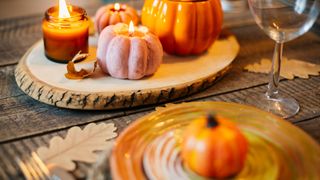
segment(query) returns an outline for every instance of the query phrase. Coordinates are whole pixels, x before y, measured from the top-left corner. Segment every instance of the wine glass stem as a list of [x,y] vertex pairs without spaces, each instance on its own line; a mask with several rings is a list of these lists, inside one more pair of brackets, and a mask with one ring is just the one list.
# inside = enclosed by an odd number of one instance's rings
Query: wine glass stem
[[268,86],[268,90],[267,90],[266,94],[268,98],[277,98],[279,82],[279,78],[281,66],[282,57],[283,47],[283,43],[280,43],[276,42],[273,57],[272,62],[272,66],[270,74],[270,78]]

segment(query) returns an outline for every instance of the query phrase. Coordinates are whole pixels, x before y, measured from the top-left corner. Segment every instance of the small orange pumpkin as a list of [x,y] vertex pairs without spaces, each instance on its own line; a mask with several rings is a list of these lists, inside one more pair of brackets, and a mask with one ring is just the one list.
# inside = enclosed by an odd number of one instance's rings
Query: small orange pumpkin
[[100,33],[106,26],[110,25],[114,25],[121,22],[129,25],[131,19],[136,26],[139,22],[139,18],[137,13],[135,9],[127,5],[123,4],[115,3],[117,4],[110,4],[102,7],[97,10],[95,17],[95,28],[98,33]]
[[248,144],[246,139],[239,129],[232,123],[221,117],[216,117],[212,115],[208,115],[207,117],[201,117],[193,121],[186,129],[182,145],[182,157],[187,166],[192,170],[202,176],[220,178],[229,177],[238,173],[243,168],[248,148]]
[[223,15],[220,0],[167,0],[146,0],[143,7],[141,18],[142,24],[148,27],[150,31],[156,34],[159,38],[165,51],[170,54],[184,55],[199,54],[207,50],[210,46],[217,38],[221,30],[222,25]]

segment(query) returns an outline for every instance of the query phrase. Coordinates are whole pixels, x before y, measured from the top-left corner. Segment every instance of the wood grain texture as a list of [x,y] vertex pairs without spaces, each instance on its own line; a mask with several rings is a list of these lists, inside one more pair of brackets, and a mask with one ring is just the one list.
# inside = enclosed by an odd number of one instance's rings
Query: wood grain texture
[[0,124],[1,122],[0,131],[0,142],[7,140],[12,140],[19,137],[30,136],[56,130],[63,128],[67,128],[74,125],[79,124],[83,124],[96,121],[106,120],[112,118],[116,118],[120,116],[124,116],[126,112],[120,111],[122,110],[109,112],[99,111],[88,111],[70,110],[54,107],[40,103],[27,96],[18,96],[20,97],[15,97],[3,99],[0,103]]
[[[9,140],[42,134],[42,133],[56,131],[60,129],[67,128],[75,125],[84,124],[91,122],[98,122],[111,119],[119,120],[119,122],[126,121],[126,117],[132,114],[142,115],[152,111],[154,108],[153,106],[141,108],[135,108],[123,111],[90,111],[70,110],[58,108],[43,104],[33,100],[24,94],[23,96],[8,98],[4,100],[0,101],[0,106],[3,111],[0,111],[1,122],[0,131],[0,142],[4,142]],[[289,95],[296,98],[300,104],[301,108],[299,114],[290,119],[291,122],[296,122],[312,118],[319,116],[320,110],[320,95],[319,91],[320,83],[320,77],[313,77],[310,79],[305,79],[285,80],[280,83],[280,92],[284,94]],[[240,90],[208,95],[204,97],[202,95],[196,94],[187,98],[177,100],[176,103],[188,101],[224,101],[242,103],[247,96],[253,93],[264,93],[266,90],[266,84],[265,84]],[[122,123],[124,128],[126,124]]]
[[[65,136],[68,129],[62,130],[37,136],[19,140],[3,144],[0,144],[0,152],[3,156],[0,156],[0,175],[1,179],[9,179],[14,177],[18,179],[22,179],[19,169],[17,165],[14,160],[15,157],[20,157],[31,152],[36,150],[39,146],[48,146],[50,139],[54,136],[61,136],[63,139]],[[320,143],[320,135],[319,131],[320,125],[320,116],[310,120],[294,123],[296,125],[304,131],[312,136],[316,141]],[[112,120],[118,128],[117,132],[121,133],[126,126],[137,119],[150,112],[145,112],[143,113],[134,114]],[[88,172],[88,170],[91,166],[87,164],[77,162],[77,168],[73,175],[78,178],[85,178]],[[110,120],[107,120],[103,122],[110,122]]]
[[[67,130],[59,130],[61,131],[49,133],[42,135],[25,139],[21,139],[21,140],[3,144],[0,144],[0,154],[1,152],[0,161],[0,179],[23,179],[22,175],[16,162],[15,161],[15,157],[22,157],[29,154],[34,151],[36,151],[38,147],[43,146],[48,146],[51,138],[55,136],[59,136],[65,139],[66,133],[67,135]],[[92,166],[87,163],[77,163],[76,170],[71,173],[79,179],[85,179],[89,168]],[[126,121],[115,121],[111,120],[111,121],[107,120],[108,123],[113,122],[117,128],[118,133],[122,131],[129,124],[122,124]],[[81,128],[84,128],[85,125],[82,125]]]
[[1,99],[18,96],[23,94],[23,93],[17,86],[15,82],[14,73],[15,66],[8,66],[0,68],[0,99]]
[[145,105],[156,104],[183,97],[190,95],[205,89],[213,84],[220,77],[227,72],[230,67],[230,65],[218,73],[205,78],[197,80],[193,82],[174,87],[169,87],[161,89],[139,90],[129,93],[120,93],[122,92],[112,94],[106,93],[88,93],[76,92],[54,87],[35,79],[20,63],[15,71],[16,77],[16,81],[19,87],[27,94],[37,100],[51,105],[73,109],[89,109],[102,110],[128,108]]
[[[96,80],[92,79],[85,81],[80,81],[84,83],[72,84],[68,86],[59,87],[59,83],[53,85],[48,83],[53,78],[44,74],[48,71],[43,71],[39,74],[38,69],[33,67],[33,63],[37,67],[40,62],[44,62],[46,58],[36,61],[29,57],[38,56],[43,56],[43,52],[34,50],[35,48],[42,47],[42,43],[38,43],[31,47],[21,59],[15,71],[15,78],[18,85],[24,92],[33,98],[44,103],[60,107],[72,109],[104,110],[137,107],[143,105],[157,104],[165,102],[190,95],[205,89],[210,86],[230,69],[233,58],[238,54],[239,46],[235,38],[231,36],[214,44],[209,52],[193,59],[189,59],[188,63],[180,64],[181,58],[176,59],[174,58],[169,59],[177,63],[175,70],[173,64],[160,66],[158,71],[162,71],[160,78],[163,77],[162,81],[154,86],[147,86],[153,83],[153,78],[143,81],[140,86],[136,86],[137,89],[131,87],[135,81],[128,81],[128,85],[122,90],[114,90],[114,86],[107,89],[99,88],[97,92],[82,89],[88,86],[95,87]],[[185,78],[189,74],[184,70],[181,71],[181,68],[190,68],[196,66],[201,67],[205,73],[194,71],[192,78]],[[120,80],[116,81],[105,77],[101,84],[109,84],[115,81],[117,83],[126,83]],[[178,69],[185,74],[175,73],[171,73],[170,76],[165,76],[169,72],[165,72],[171,67],[171,72],[179,72]],[[56,67],[51,64],[45,64],[49,71]],[[217,55],[217,59],[211,56],[216,51],[223,52]],[[50,77],[45,80],[41,79],[42,76]],[[201,66],[204,62],[208,66]],[[76,90],[71,85],[77,86]],[[60,71],[52,71],[60,74]],[[171,80],[173,76],[176,80]],[[59,68],[65,66],[58,66]],[[39,75],[35,75],[37,72]],[[91,82],[86,84],[85,82]]]
[[16,64],[29,47],[42,37],[41,28],[41,17],[37,16],[32,16],[30,17],[18,18],[14,19],[2,20],[0,22],[0,40],[1,38],[0,47],[0,54],[1,58],[0,62],[0,66],[6,66]]
[[[211,87],[204,91],[197,93],[197,96],[202,97],[210,96],[210,95],[223,93],[240,90],[265,84],[269,81],[269,76],[266,74],[261,74],[248,72],[243,70],[244,66],[260,61],[261,58],[271,58],[272,56],[274,46],[274,42],[269,38],[255,25],[248,25],[239,27],[231,28],[230,31],[235,34],[240,44],[240,52],[239,54],[233,63],[233,67],[231,69],[223,78],[220,82]],[[285,44],[284,49],[284,56],[291,58],[300,59],[311,63],[320,64],[320,56],[319,52],[320,42],[320,28],[314,27],[312,32],[309,32],[302,36],[292,41]],[[303,50],[308,46],[307,52]],[[308,84],[308,81],[302,81],[307,84]]]
[[[279,93],[285,96],[289,96],[293,97],[298,101],[300,106],[300,110],[298,114],[288,119],[287,120],[293,123],[301,121],[305,119],[310,119],[315,118],[320,116],[320,95],[319,91],[320,83],[320,77],[318,76],[316,77],[312,77],[309,79],[304,79],[284,80],[280,82],[280,89]],[[234,102],[238,103],[245,104],[246,97],[256,93],[262,94],[266,92],[267,88],[267,85],[262,85],[258,86],[235,91],[230,93],[226,93],[209,96],[207,96],[196,100],[215,101],[221,101]],[[188,102],[189,97],[183,100]],[[194,101],[195,99],[190,100]]]
[[303,130],[303,131],[307,133],[312,137],[320,144],[320,116],[313,118],[299,122],[298,122],[294,124]]

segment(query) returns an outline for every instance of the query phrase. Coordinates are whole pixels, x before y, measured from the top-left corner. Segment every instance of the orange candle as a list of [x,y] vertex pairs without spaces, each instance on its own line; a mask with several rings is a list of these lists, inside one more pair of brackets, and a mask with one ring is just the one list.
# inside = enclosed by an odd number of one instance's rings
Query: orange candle
[[42,23],[42,27],[44,43],[46,57],[53,61],[60,62],[69,62],[80,50],[83,54],[88,52],[88,43],[89,25],[87,17],[85,10],[79,7],[69,5],[67,6],[64,0],[59,0],[59,6],[50,8],[46,11],[44,19]]

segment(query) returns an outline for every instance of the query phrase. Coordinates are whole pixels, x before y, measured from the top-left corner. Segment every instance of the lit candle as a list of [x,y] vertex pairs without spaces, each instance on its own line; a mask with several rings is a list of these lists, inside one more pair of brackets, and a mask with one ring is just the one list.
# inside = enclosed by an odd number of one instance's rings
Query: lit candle
[[115,12],[119,12],[120,11],[120,7],[121,7],[119,3],[115,3],[114,6],[113,12],[114,11]]
[[133,22],[134,21],[130,21],[129,26],[123,27],[124,28],[120,30],[118,34],[122,35],[127,36],[130,38],[135,37],[141,38],[143,37],[149,32],[147,27],[143,26],[136,27]]
[[135,27],[133,22],[131,21],[128,26],[127,24],[121,23],[114,25],[107,26],[101,33],[99,37],[98,42],[97,55],[98,63],[102,71],[116,78],[127,79],[140,79],[146,76],[149,76],[156,72],[162,62],[163,52],[161,43],[157,36],[149,32],[147,28],[142,26],[140,27]]
[[71,61],[75,54],[77,54],[80,50],[83,54],[88,52],[88,39],[89,25],[87,17],[85,10],[79,7],[69,5],[67,6],[65,0],[59,0],[59,7],[52,7],[47,10],[45,14],[45,17],[42,23],[43,39],[44,37],[45,54],[49,59],[58,62],[66,62]]
[[134,27],[134,25],[132,21],[130,21],[128,30],[129,34],[129,36],[133,36],[134,32],[135,32]]
[[110,25],[114,25],[121,22],[129,25],[129,22],[132,21],[136,25],[138,25],[139,21],[139,17],[136,10],[128,5],[124,4],[116,3],[114,4],[109,4],[98,9],[95,16],[95,28],[99,34],[105,27],[106,27]]

